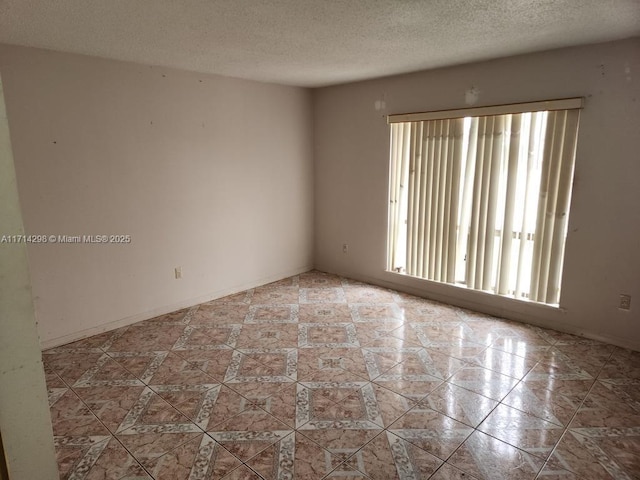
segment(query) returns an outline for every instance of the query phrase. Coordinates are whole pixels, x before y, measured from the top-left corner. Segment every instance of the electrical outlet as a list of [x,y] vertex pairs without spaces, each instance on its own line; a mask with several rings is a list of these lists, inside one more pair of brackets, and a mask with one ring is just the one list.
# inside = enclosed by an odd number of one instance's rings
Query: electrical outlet
[[626,310],[630,310],[631,300],[631,295],[621,294],[620,296],[619,309]]
[[174,271],[175,275],[175,279],[181,279],[182,277],[182,271],[181,267],[175,267]]
[[348,252],[349,247],[347,243],[344,243],[342,249],[343,253],[345,254],[349,253]]

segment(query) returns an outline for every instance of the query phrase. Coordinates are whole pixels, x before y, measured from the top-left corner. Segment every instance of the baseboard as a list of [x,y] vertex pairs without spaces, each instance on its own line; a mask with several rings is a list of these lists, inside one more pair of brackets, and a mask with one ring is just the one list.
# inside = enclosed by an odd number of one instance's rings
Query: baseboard
[[53,338],[41,341],[41,349],[44,350],[56,347],[119,328],[185,308],[204,303],[253,288],[306,272],[313,269],[313,266],[304,266],[269,276],[253,281],[227,288],[219,290],[200,296],[187,299],[183,301],[172,304],[159,307],[148,311],[142,312],[123,318],[107,322],[101,324],[90,328]]
[[[416,287],[365,275],[340,272],[320,267],[315,268],[320,271],[339,275],[359,281],[406,293],[490,315],[527,324],[562,332],[636,351],[640,351],[640,343],[629,339],[608,335],[604,335],[588,331],[562,321],[561,317],[566,313],[563,309],[535,303],[522,304],[516,300],[504,299],[508,306],[492,306],[469,298],[430,291],[425,293],[424,287]],[[538,315],[532,315],[534,311],[538,313],[545,311],[555,318],[546,321]],[[485,295],[493,295],[481,292],[471,291],[466,291],[469,295],[480,298]],[[518,302],[518,310],[509,309],[508,302]],[[459,287],[441,286],[450,289]]]

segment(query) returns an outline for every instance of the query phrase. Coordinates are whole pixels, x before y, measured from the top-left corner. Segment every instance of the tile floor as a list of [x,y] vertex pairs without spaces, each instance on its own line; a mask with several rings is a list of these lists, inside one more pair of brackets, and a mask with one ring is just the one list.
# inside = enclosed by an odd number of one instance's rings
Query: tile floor
[[498,319],[318,272],[311,272],[43,352],[61,479],[85,479],[371,479],[640,479],[640,354],[574,336]]

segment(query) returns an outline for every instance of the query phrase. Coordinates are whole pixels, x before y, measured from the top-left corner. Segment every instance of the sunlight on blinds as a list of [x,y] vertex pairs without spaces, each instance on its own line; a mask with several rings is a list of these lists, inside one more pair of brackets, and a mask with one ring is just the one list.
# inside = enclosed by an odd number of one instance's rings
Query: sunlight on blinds
[[390,205],[389,210],[388,269],[427,279],[549,304],[558,304],[576,146],[579,108],[411,121],[391,121]]

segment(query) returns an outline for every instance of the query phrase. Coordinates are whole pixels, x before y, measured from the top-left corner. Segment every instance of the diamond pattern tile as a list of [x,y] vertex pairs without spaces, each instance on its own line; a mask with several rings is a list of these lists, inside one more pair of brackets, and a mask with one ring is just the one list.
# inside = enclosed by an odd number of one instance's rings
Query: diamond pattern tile
[[392,479],[473,480],[492,479],[638,479],[640,470],[640,354],[572,335],[517,323],[316,271],[309,272],[42,352],[60,476],[64,479],[228,479]]

